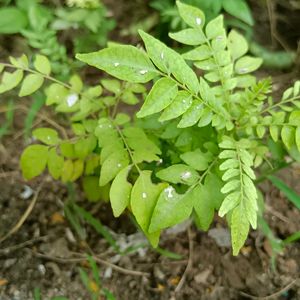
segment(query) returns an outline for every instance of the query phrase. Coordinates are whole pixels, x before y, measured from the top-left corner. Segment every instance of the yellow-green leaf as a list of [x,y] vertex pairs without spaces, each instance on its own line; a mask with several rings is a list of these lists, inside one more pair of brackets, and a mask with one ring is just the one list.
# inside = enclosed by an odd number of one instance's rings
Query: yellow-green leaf
[[49,61],[47,57],[43,55],[41,55],[37,54],[35,59],[34,64],[35,69],[41,73],[46,74],[44,75],[49,75],[51,72],[51,66]]
[[28,180],[41,174],[44,170],[46,166],[48,159],[48,147],[43,145],[31,145],[26,148],[23,153],[22,153],[20,162],[22,173],[24,178]]
[[21,88],[19,94],[20,97],[27,96],[33,93],[39,89],[42,85],[44,81],[44,79],[42,75],[36,74],[30,74],[26,76],[22,83]]
[[126,208],[130,202],[130,196],[132,188],[132,184],[130,184],[127,180],[128,173],[132,166],[128,166],[119,172],[119,174],[117,175],[112,183],[110,190],[110,200],[114,216],[119,217],[123,212]]

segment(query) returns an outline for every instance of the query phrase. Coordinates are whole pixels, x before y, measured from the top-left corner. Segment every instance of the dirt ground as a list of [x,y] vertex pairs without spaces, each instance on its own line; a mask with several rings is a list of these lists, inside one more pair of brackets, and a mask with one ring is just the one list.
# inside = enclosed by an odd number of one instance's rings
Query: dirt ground
[[[68,198],[66,186],[52,180],[46,175],[29,183],[24,181],[19,171],[19,157],[25,145],[22,136],[24,112],[17,111],[14,121],[14,131],[9,135],[0,141],[0,238],[4,236],[13,228],[18,229],[0,244],[0,300],[32,300],[34,288],[40,288],[44,300],[49,300],[54,296],[64,295],[71,300],[90,299],[80,280],[78,267],[87,267],[85,253],[93,253],[98,260],[101,273],[102,286],[110,290],[118,300],[193,300],[262,299],[300,299],[300,241],[287,246],[281,254],[277,256],[275,270],[271,263],[271,246],[260,230],[251,233],[239,256],[233,258],[231,254],[229,233],[224,221],[216,217],[209,233],[198,231],[192,224],[184,224],[163,234],[160,247],[178,254],[182,258],[175,260],[163,255],[146,245],[129,254],[121,256],[114,251],[105,240],[87,225],[84,226],[86,237],[84,241],[80,240],[64,216],[63,207]],[[275,188],[266,182],[261,187],[266,199],[265,217],[275,235],[282,239],[300,229],[300,212]],[[120,247],[134,246],[145,243],[144,237],[137,231],[127,215],[115,220],[108,204],[88,204],[77,185],[76,192],[78,201],[109,229]],[[145,8],[145,2],[136,0],[131,5],[124,0],[117,6],[113,0],[105,0],[119,24],[113,35],[123,41],[131,42],[137,40],[118,36],[117,31],[131,22],[136,16],[130,13],[134,4]],[[295,165],[289,170],[285,170],[279,174],[287,184],[300,193],[300,167]],[[291,14],[289,22],[281,18],[284,29],[293,32],[287,36],[286,42],[289,47],[296,47],[292,44],[298,37],[299,31],[291,30],[300,19]],[[266,29],[258,37],[259,41],[270,35],[266,13],[259,15],[259,9],[255,1],[251,1],[258,24]],[[282,89],[298,71],[290,70],[284,73],[278,72],[274,74],[277,89]],[[32,208],[22,227],[15,226],[30,207]],[[44,114],[53,117],[53,113],[45,109]],[[147,9],[141,9],[141,16],[147,15]],[[0,123],[4,120],[1,113]],[[295,18],[294,26],[290,25]],[[124,21],[125,15],[130,17]],[[283,4],[282,10],[287,9]]]

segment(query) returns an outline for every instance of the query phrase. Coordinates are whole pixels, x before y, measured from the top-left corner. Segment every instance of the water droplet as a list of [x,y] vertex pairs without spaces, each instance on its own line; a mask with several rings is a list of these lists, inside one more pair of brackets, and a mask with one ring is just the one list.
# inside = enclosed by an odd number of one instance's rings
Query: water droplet
[[201,18],[197,17],[196,20],[196,24],[200,26],[202,22]]
[[70,94],[67,99],[67,103],[69,107],[72,107],[78,100],[78,95],[76,94]]
[[243,74],[248,72],[248,68],[241,68],[239,71],[239,73]]
[[187,171],[183,172],[180,176],[182,180],[186,180],[190,178],[192,175],[190,171]]
[[187,100],[182,100],[182,104],[183,102],[185,105],[186,101]]
[[121,166],[121,163],[118,163],[117,166],[119,168],[121,168],[122,164]]
[[114,65],[116,67],[120,65],[120,63],[119,62],[115,62]]
[[103,125],[101,124],[97,127],[102,128],[103,128]]
[[50,140],[52,138],[49,136],[47,136],[47,140]]
[[112,128],[112,125],[110,124],[109,123],[108,128]]
[[142,194],[142,198],[144,199],[147,198],[147,195],[144,191]]
[[216,39],[216,41],[222,41],[223,40],[223,36],[217,36]]
[[160,56],[163,61],[164,58],[164,52],[161,52]]
[[140,70],[140,72],[138,72],[142,75],[145,75],[148,71],[149,70]]
[[174,190],[175,189],[171,186],[170,186],[164,190],[167,195],[165,196],[168,198],[173,198],[174,195],[172,194]]
[[199,105],[195,108],[198,110],[199,110],[203,107],[200,105]]

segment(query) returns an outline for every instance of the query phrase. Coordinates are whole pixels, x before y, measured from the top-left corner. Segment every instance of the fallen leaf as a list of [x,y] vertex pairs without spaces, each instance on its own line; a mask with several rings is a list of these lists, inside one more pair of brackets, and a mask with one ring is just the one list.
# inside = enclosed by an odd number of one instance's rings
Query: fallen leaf
[[59,212],[56,212],[52,214],[51,219],[51,224],[57,225],[55,224],[60,224],[64,223],[65,219],[64,218]]
[[3,286],[7,284],[9,282],[5,279],[1,279],[0,277],[0,286]]
[[169,280],[170,284],[175,286],[178,285],[179,281],[180,281],[180,277],[179,276],[175,276],[177,277],[174,277]]

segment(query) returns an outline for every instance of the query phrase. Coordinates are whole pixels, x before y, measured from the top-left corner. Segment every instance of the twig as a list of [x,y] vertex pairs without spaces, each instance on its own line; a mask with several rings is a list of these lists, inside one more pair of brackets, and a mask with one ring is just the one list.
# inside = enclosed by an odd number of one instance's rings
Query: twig
[[283,47],[286,52],[290,52],[289,46],[284,42],[278,33],[276,23],[276,17],[274,17],[275,11],[275,7],[273,7],[277,4],[272,3],[271,0],[267,0],[267,5],[268,13],[270,24],[271,33],[272,39],[272,43],[274,47],[274,39],[276,39],[279,44]]
[[25,212],[16,224],[7,234],[0,238],[0,243],[1,243],[9,237],[18,231],[23,224],[26,220],[30,214],[36,203],[38,198],[38,196],[42,187],[43,183],[38,187],[38,188],[33,198]]
[[279,212],[275,210],[270,206],[269,205],[265,205],[266,210],[271,213],[276,217],[282,221],[286,223],[290,223],[290,220]]
[[284,287],[278,291],[272,294],[267,296],[261,297],[250,295],[244,292],[239,292],[239,294],[250,299],[263,300],[275,299],[276,298],[286,291],[290,289],[297,281],[299,279],[294,279],[294,280]]
[[[150,276],[150,274],[145,272],[136,271],[123,268],[104,260],[96,256],[92,256],[93,259],[97,262],[103,265],[110,267],[115,270],[119,272],[127,275],[140,276]],[[76,263],[84,261],[86,261],[86,256],[83,254],[77,253],[81,257],[77,258],[64,258],[46,255],[47,254],[38,253],[29,249],[29,250],[33,252],[35,256],[42,258],[48,259],[59,263]]]
[[175,290],[175,293],[178,293],[184,284],[186,279],[186,277],[189,271],[191,270],[193,261],[193,241],[191,232],[191,228],[189,227],[188,226],[187,233],[188,231],[189,247],[189,256],[187,265],[185,270]]
[[0,255],[6,255],[14,251],[21,249],[25,247],[33,244],[37,242],[46,240],[49,237],[47,236],[41,236],[43,237],[39,237],[32,239],[31,239],[19,244],[10,246],[2,249],[0,249]]

